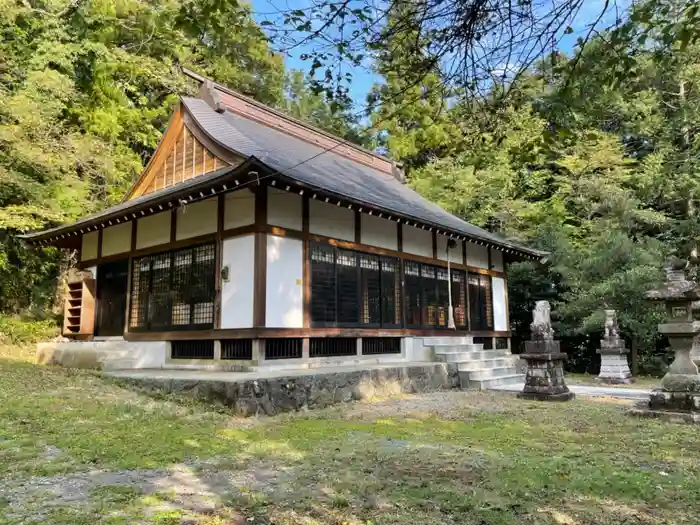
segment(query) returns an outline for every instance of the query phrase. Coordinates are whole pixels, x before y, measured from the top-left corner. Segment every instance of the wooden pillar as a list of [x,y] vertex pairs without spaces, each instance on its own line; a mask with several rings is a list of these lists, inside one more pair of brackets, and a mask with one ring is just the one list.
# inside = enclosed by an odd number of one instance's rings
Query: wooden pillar
[[[305,194],[302,198],[302,232],[303,254],[302,269],[303,267],[303,327],[308,329],[311,325],[310,305],[311,285],[310,250],[309,235],[309,197]],[[308,356],[308,340],[306,340],[307,358]]]
[[267,236],[265,232],[265,228],[267,223],[267,215],[268,195],[266,186],[262,185],[255,188],[255,218],[256,234],[255,232],[254,281],[253,322],[254,327],[264,327],[266,323],[266,288],[267,266]]
[[214,325],[215,328],[221,328],[222,298],[222,277],[221,277],[223,261],[223,241],[222,237],[224,226],[225,198],[225,194],[222,193],[217,196],[217,224],[215,246],[215,294]]

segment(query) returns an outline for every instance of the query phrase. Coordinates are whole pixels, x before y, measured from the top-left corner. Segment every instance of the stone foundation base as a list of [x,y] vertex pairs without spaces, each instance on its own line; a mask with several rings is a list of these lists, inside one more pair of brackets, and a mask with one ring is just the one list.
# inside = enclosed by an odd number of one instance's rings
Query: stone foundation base
[[409,365],[360,370],[312,371],[294,375],[281,375],[277,377],[255,377],[255,373],[250,373],[250,378],[238,378],[230,381],[222,380],[222,374],[215,375],[210,379],[206,372],[194,375],[189,379],[155,376],[118,377],[119,382],[135,385],[145,390],[185,395],[230,407],[236,413],[243,416],[264,415],[273,415],[284,412],[321,408],[357,400],[388,397],[406,393],[418,393],[460,389],[459,371],[456,364],[436,363],[435,364]]
[[634,377],[627,377],[605,376],[598,376],[594,379],[597,383],[606,384],[631,384],[635,382]]
[[601,364],[599,376],[595,380],[609,384],[628,384],[634,381],[627,361],[625,348],[613,349],[604,348],[598,351],[601,356]]
[[683,412],[679,412],[659,410],[651,410],[647,408],[634,408],[629,411],[630,415],[641,417],[657,419],[672,423],[700,424],[700,413]]
[[524,389],[517,397],[525,399],[547,400],[554,401],[567,401],[573,398],[574,394],[570,392],[565,383],[563,364],[566,354],[559,352],[543,354],[535,353],[522,354],[521,357],[527,361],[527,370]]
[[521,392],[517,394],[517,397],[521,399],[543,401],[558,401],[562,402],[571,400],[575,398],[575,393],[569,391],[556,394],[550,394],[538,392]]
[[630,414],[637,416],[661,419],[671,422],[689,423],[700,424],[700,393],[689,391],[668,391],[660,389],[655,389],[650,395],[649,402],[638,405],[630,411]]

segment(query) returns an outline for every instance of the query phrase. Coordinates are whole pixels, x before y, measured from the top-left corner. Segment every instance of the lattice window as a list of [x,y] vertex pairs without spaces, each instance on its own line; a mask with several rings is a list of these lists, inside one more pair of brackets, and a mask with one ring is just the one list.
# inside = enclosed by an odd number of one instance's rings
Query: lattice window
[[335,327],[380,326],[397,327],[401,325],[400,278],[399,259],[334,248],[327,245],[311,244],[311,318],[313,326]]
[[390,257],[381,257],[381,297],[382,305],[381,310],[382,322],[382,326],[387,327],[400,327],[402,323],[401,316],[401,284],[400,263],[399,259]]
[[493,348],[493,338],[491,337],[474,337],[473,339],[473,343],[475,344],[479,344],[483,345],[483,349],[486,350],[492,350]]
[[449,305],[449,279],[447,269],[443,268],[436,268],[437,281],[436,284],[436,326],[441,327],[448,327]]
[[381,287],[382,277],[380,269],[380,259],[377,255],[360,254],[361,290],[361,323],[365,326],[380,326],[382,311],[381,305],[382,299],[382,289]]
[[423,303],[422,283],[419,263],[408,261],[404,261],[404,274],[406,301],[406,321],[408,326],[419,327],[423,325],[423,319],[422,315],[424,301]]
[[205,359],[209,360],[214,359],[214,340],[185,340],[181,341],[171,341],[171,355],[173,359]]
[[288,359],[301,358],[303,341],[302,339],[288,338],[282,338],[278,339],[265,339],[265,360]]
[[335,325],[337,318],[337,312],[336,299],[337,295],[335,279],[335,255],[333,247],[325,245],[313,244],[310,252],[311,266],[311,290],[310,307],[312,320],[316,326],[324,326]]
[[353,338],[313,338],[309,340],[310,347],[309,354],[311,358],[318,357],[352,356],[357,354],[357,340]]
[[338,250],[336,256],[336,261],[338,304],[338,315],[337,322],[338,326],[355,326],[359,324],[359,278],[358,253],[344,250]]
[[388,337],[384,338],[362,338],[362,354],[365,355],[394,354],[401,354],[401,338],[395,337]]
[[210,244],[134,259],[131,286],[131,312],[129,326],[132,331],[155,331],[179,329],[200,329],[213,328],[215,288],[215,245]]
[[495,338],[495,349],[500,350],[507,350],[509,347],[509,338],[505,337],[497,337],[499,338]]
[[471,330],[489,330],[493,329],[493,312],[491,282],[490,276],[480,274],[468,273]]
[[229,340],[220,340],[221,348],[221,360],[252,360],[252,339],[231,339]]
[[451,270],[452,280],[451,286],[453,313],[456,326],[464,328],[467,327],[466,291],[466,272],[459,270]]

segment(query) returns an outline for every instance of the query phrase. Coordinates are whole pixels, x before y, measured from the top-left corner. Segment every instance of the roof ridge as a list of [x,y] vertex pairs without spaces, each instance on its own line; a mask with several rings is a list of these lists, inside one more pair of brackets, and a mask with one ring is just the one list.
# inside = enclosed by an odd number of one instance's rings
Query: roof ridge
[[[181,68],[183,74],[200,82],[211,82],[216,89],[228,94],[271,114],[320,134],[330,139],[338,142],[361,153],[368,154],[378,159],[395,165],[402,170],[402,163],[386,156],[342,138],[305,121],[292,116],[284,112],[257,101],[211,79],[182,66]],[[302,140],[304,138],[296,137]]]

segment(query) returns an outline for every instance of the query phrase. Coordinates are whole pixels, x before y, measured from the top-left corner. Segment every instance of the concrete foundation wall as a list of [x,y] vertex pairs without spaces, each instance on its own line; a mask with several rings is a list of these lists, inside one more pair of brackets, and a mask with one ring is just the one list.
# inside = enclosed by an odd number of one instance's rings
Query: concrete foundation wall
[[403,393],[417,393],[456,389],[460,386],[457,366],[453,364],[435,363],[414,366],[406,365],[365,370],[316,372],[303,375],[284,376],[273,378],[252,378],[248,380],[224,381],[205,379],[165,379],[154,377],[122,377],[120,381],[151,390],[190,395],[199,399],[221,403],[234,409],[236,413],[244,416],[261,415],[273,415],[284,412],[327,407],[336,404],[357,400],[386,397]]
[[46,342],[37,344],[37,363],[63,366],[71,368],[88,369],[110,369],[129,368],[133,369],[146,368],[163,368],[169,351],[169,343],[164,341],[144,342],[129,342],[120,340],[112,341],[92,341]]

